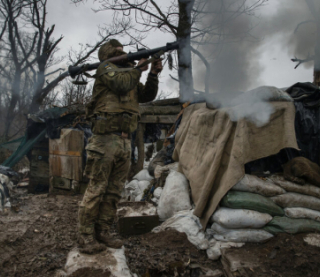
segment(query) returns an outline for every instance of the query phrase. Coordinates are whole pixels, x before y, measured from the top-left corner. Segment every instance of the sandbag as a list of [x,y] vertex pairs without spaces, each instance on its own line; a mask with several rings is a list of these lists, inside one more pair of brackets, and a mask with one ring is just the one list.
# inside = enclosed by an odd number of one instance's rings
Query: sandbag
[[189,184],[187,178],[183,174],[178,172],[172,171],[168,176],[166,180],[165,185],[161,194],[158,206],[158,215],[161,220],[165,220],[169,218],[179,211],[186,210],[190,210],[191,206],[189,192]]
[[234,247],[241,247],[246,244],[245,243],[241,243],[229,242],[216,241],[215,239],[211,239],[209,242],[209,246],[211,246],[206,250],[208,258],[212,260],[216,260],[220,258],[221,254],[221,249],[229,248]]
[[9,184],[10,180],[10,178],[9,177],[5,175],[0,173],[0,184],[7,184],[5,185]]
[[135,196],[135,201],[141,201],[145,193],[145,190],[149,187],[150,183],[150,181],[145,181],[145,180],[143,181],[139,181],[138,184],[139,190],[140,192],[136,198]]
[[252,228],[254,229],[261,228],[265,225],[272,220],[272,216],[268,214],[255,211],[251,210],[241,209],[220,208],[212,216],[213,221],[226,228],[231,229]]
[[292,207],[294,208],[286,208],[284,209],[285,213],[286,216],[292,218],[300,218],[311,219],[316,221],[320,221],[320,212],[306,208]]
[[287,207],[301,207],[308,208],[314,210],[320,211],[320,199],[316,198],[316,197],[304,195],[296,193],[287,193],[282,195],[271,197],[272,201],[278,205],[284,208]]
[[199,249],[204,250],[209,249],[209,241],[205,238],[205,234],[202,229],[202,226],[198,217],[193,214],[193,210],[189,210],[187,211],[181,211],[175,214],[164,222],[159,226],[153,229],[152,232],[157,233],[169,229],[173,229],[182,232],[186,233],[189,241]]
[[285,180],[283,176],[275,175],[274,175],[269,178],[269,179],[284,189],[289,192],[294,192],[315,197],[320,198],[320,188],[310,184],[301,185]]
[[178,170],[179,163],[177,162],[174,163],[172,163],[167,165],[161,166],[162,165],[157,165],[154,170],[154,177],[156,178],[160,178],[162,173],[166,171],[173,171],[171,170],[176,171]]
[[213,238],[219,241],[232,242],[263,242],[268,240],[274,236],[270,233],[264,230],[248,229],[227,229],[223,227],[216,223],[214,223],[211,227],[216,233]]
[[274,196],[282,194],[286,192],[284,189],[276,185],[272,182],[268,181],[265,181],[261,179],[256,176],[245,174],[245,175],[236,185],[232,187],[232,190],[239,191],[256,193],[261,195],[271,197],[269,196]]
[[154,176],[154,174],[156,166],[164,166],[167,158],[167,147],[163,147],[155,156],[150,162],[148,166],[148,173],[151,175],[149,176]]
[[145,189],[146,189],[149,187],[150,183],[150,181],[144,181],[132,180],[132,181],[125,185],[125,196],[128,197],[130,196],[130,200],[133,201],[140,201],[144,194]]
[[155,189],[153,194],[155,198],[158,198],[159,199],[163,190],[163,188],[161,187],[159,187]]
[[257,211],[262,213],[266,213],[274,216],[278,215],[281,216],[285,215],[283,209],[278,206],[270,199],[260,195],[252,193],[246,192],[229,191],[226,195],[221,202],[221,206],[222,206],[234,209],[245,209]]
[[320,223],[316,221],[309,219],[294,219],[286,217],[279,217],[277,216],[272,219],[272,221],[267,224],[263,229],[273,234],[282,233],[284,232],[292,234],[308,232],[319,232],[320,230]]
[[154,190],[153,195],[154,197],[150,200],[153,202],[157,205],[158,205],[161,194],[163,189],[162,187],[158,187],[158,188]]
[[[76,276],[101,276],[124,277],[132,277],[137,276],[131,272],[127,264],[127,260],[125,254],[125,250],[123,246],[121,249],[117,249],[109,248],[102,252],[96,253],[93,255],[89,255],[81,253],[78,248],[74,247],[68,254],[65,265],[63,269],[58,269],[53,276],[59,277]],[[105,271],[105,274],[95,274],[89,275],[85,273],[87,268],[98,269]],[[110,275],[107,274],[110,272]]]
[[146,180],[147,181],[152,181],[150,180],[155,179],[151,176],[150,175],[147,169],[144,169],[142,170],[136,174],[133,178],[135,180],[142,181]]

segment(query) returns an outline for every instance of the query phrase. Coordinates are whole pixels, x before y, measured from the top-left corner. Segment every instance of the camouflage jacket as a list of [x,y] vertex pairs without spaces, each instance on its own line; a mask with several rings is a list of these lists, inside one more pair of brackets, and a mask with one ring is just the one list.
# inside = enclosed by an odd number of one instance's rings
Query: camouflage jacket
[[99,114],[112,113],[110,114],[125,113],[133,114],[139,116],[139,103],[143,103],[151,101],[155,99],[158,89],[158,78],[156,75],[149,73],[145,86],[139,82],[141,75],[141,71],[137,69],[133,69],[128,71],[112,71],[112,69],[119,70],[119,67],[111,63],[103,62],[96,71],[96,78],[93,89],[92,95],[92,99],[86,108],[86,114],[89,118]]

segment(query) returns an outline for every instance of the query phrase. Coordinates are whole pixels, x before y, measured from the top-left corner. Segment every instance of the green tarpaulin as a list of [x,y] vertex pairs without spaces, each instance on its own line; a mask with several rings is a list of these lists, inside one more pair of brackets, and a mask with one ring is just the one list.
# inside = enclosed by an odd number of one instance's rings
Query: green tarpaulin
[[[39,134],[32,138],[28,139],[27,139],[25,135],[24,137],[20,138],[21,140],[19,147],[16,150],[7,160],[2,163],[3,166],[11,167],[13,166],[20,161],[23,157],[25,155],[32,149],[35,143],[41,140],[45,137],[46,132],[46,128],[44,128]],[[10,142],[6,143],[9,144],[9,143]],[[2,146],[1,144],[0,147]]]

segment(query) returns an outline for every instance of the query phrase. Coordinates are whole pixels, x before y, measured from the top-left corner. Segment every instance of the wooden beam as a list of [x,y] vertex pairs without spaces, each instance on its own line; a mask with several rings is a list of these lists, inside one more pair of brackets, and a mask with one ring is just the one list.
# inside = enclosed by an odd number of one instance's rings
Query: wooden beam
[[178,105],[183,103],[180,103],[180,99],[178,98],[169,98],[171,99],[166,99],[154,101],[153,102],[141,103],[140,106],[161,106],[174,105]]
[[140,120],[139,122],[142,123],[156,123],[161,124],[174,124],[177,118],[177,115],[143,115]]
[[144,138],[145,124],[139,122],[137,132],[136,139],[136,143],[138,151],[138,155],[137,168],[138,172],[142,170],[143,168],[145,156],[144,147]]
[[174,106],[140,106],[140,114],[143,115],[178,115],[182,109],[180,105],[176,105]]

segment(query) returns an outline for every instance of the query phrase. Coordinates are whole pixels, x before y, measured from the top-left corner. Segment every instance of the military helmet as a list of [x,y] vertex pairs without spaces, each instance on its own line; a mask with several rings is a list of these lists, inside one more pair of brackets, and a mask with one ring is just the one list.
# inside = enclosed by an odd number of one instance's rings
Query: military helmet
[[123,46],[119,41],[115,39],[112,39],[107,42],[103,44],[100,48],[98,52],[98,57],[100,61],[103,61],[114,56],[117,51],[115,51],[116,47],[123,47]]

